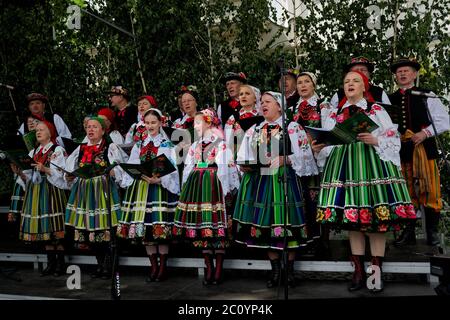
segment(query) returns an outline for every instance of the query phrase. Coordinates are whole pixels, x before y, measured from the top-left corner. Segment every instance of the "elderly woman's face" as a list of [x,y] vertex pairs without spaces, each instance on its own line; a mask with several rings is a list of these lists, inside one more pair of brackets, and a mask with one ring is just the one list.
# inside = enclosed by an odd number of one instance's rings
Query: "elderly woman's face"
[[297,90],[300,96],[304,99],[308,99],[313,96],[315,89],[314,84],[310,77],[306,75],[303,75],[298,77],[297,82]]
[[256,97],[254,92],[250,87],[246,86],[241,86],[240,88],[239,97],[239,101],[242,107],[254,107],[256,104]]
[[192,95],[188,93],[184,93],[181,100],[184,112],[188,114],[191,114],[196,112],[197,110],[197,104],[196,100]]
[[352,99],[354,100],[359,98],[359,99],[363,98],[365,89],[363,78],[358,73],[352,72],[350,72],[345,76],[344,81],[344,89],[347,99]]
[[96,120],[89,120],[87,124],[87,133],[88,139],[92,142],[96,142],[100,141],[103,136],[105,132],[100,123]]
[[36,137],[37,141],[42,145],[45,145],[50,141],[51,137],[50,131],[46,125],[42,122],[39,122],[36,127]]
[[261,109],[264,117],[267,121],[271,121],[272,122],[278,119],[281,115],[281,110],[280,106],[273,96],[272,98],[271,94],[264,94],[261,98]]

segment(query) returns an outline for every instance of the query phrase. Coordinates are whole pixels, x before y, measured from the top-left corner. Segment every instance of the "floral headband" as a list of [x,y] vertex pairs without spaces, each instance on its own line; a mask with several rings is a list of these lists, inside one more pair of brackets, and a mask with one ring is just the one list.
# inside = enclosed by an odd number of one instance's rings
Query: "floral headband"
[[215,126],[219,126],[220,125],[220,121],[218,117],[216,112],[212,109],[209,108],[199,111],[203,114],[203,118],[205,122],[210,123]]

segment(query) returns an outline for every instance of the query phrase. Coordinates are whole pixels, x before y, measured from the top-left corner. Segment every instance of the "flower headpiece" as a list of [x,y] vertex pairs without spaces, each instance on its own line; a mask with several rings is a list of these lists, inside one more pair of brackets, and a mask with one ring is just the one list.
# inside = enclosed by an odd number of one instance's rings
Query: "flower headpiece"
[[204,121],[213,125],[214,126],[218,126],[220,125],[220,121],[218,117],[216,112],[212,109],[208,108],[200,111],[203,115],[203,117]]

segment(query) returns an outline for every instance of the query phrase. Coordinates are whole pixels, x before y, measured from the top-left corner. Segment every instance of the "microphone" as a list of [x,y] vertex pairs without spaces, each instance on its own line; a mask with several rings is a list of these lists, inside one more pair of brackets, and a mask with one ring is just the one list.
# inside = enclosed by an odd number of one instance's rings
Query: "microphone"
[[428,97],[429,98],[439,98],[438,96],[433,93],[429,93],[413,90],[410,91],[410,92],[412,95]]
[[10,90],[12,90],[16,89],[12,86],[6,84],[0,83],[0,87],[1,86],[5,87]]

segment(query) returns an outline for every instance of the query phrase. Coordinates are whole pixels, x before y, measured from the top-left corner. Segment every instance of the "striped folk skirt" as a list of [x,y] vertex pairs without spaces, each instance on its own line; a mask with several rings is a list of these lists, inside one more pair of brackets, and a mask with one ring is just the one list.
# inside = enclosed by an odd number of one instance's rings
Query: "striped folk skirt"
[[7,218],[11,221],[15,220],[20,217],[20,213],[21,213],[23,207],[24,197],[25,192],[20,185],[16,182],[15,181],[13,188],[13,192],[12,192],[10,205],[9,212],[10,218]]
[[64,217],[64,211],[67,203],[67,199],[64,190],[60,189],[49,183],[44,175],[40,184],[28,183],[25,193],[20,225],[19,238],[24,241],[55,241],[59,239],[63,239],[65,234]]
[[220,181],[217,175],[217,167],[211,167],[207,168],[196,168],[191,172],[182,188],[179,201],[175,213],[173,229],[173,236],[180,240],[184,240],[192,244],[194,247],[204,249],[222,249],[229,246],[229,242],[227,239],[227,223],[224,198]]
[[[233,228],[235,241],[251,247],[282,250],[284,247],[284,236],[286,230],[287,241],[288,248],[292,249],[306,245],[306,240],[304,206],[302,191],[295,172],[291,167],[287,167],[287,174],[288,178],[287,189],[287,210],[285,210],[284,202],[283,173],[286,167],[282,167],[271,174],[250,173],[244,175],[240,188],[238,197],[238,201],[234,215],[234,224]],[[285,220],[287,228],[284,228]]]
[[171,239],[171,235],[175,209],[178,202],[178,196],[170,192],[158,184],[150,184],[143,180],[135,180],[132,185],[127,188],[126,193],[122,202],[121,215],[118,226],[117,235],[122,238],[134,240],[142,240],[145,244],[164,243]]
[[325,166],[319,195],[317,215],[317,222],[328,223],[337,228],[357,231],[382,232],[399,229],[399,223],[406,222],[417,217],[409,195],[406,182],[402,175],[401,170],[391,162],[381,160],[373,147],[359,142],[350,144],[337,146],[331,152]]
[[[119,197],[117,187],[110,177],[102,176],[98,176],[90,179],[83,179],[79,178],[72,187],[65,213],[66,225],[73,227],[75,228],[74,240],[78,242],[105,242],[110,241],[110,219],[113,227],[117,226],[117,221],[121,214]],[[107,179],[109,180],[109,193],[111,217],[108,212],[108,202],[105,196]]]

